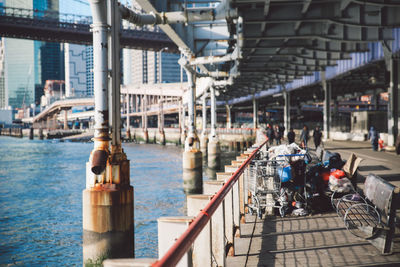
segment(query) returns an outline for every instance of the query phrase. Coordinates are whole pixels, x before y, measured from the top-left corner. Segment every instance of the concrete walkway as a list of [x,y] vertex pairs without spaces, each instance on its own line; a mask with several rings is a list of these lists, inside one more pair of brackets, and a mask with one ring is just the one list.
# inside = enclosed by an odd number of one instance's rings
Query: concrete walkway
[[[227,257],[227,266],[362,266],[400,266],[400,235],[397,234],[393,254],[388,256],[382,256],[378,250],[366,241],[356,237],[347,231],[342,220],[333,212],[318,215],[302,217],[270,217],[260,220],[254,216],[246,215],[246,223],[241,225],[241,237],[235,239],[235,251],[236,257]],[[351,152],[364,159],[361,164],[359,170],[360,178],[358,182],[362,185],[364,176],[371,172],[383,177],[395,185],[400,186],[400,156],[393,153],[372,151],[369,142],[333,141],[325,142],[325,149],[341,153],[343,159],[347,159]]]

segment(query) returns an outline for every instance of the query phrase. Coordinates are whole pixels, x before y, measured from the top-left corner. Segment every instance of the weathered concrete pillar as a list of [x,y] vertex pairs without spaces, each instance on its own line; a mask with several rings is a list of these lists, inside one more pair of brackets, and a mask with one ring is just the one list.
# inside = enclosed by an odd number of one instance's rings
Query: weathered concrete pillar
[[165,133],[164,126],[164,118],[163,105],[164,101],[163,96],[160,96],[159,101],[159,130],[160,140],[160,144],[165,145],[166,143]]
[[258,127],[258,102],[256,98],[255,99],[255,95],[253,95],[253,129],[257,129]]
[[34,129],[35,128],[31,127],[29,133],[29,139],[32,140],[34,139]]
[[119,258],[134,257],[134,251],[133,196],[133,187],[128,185],[123,187],[117,187],[117,185],[107,184],[101,187],[97,185],[94,187],[83,190],[83,256],[84,264],[100,264],[103,259],[110,258]]
[[231,112],[231,106],[227,104],[225,105],[226,107],[226,128],[228,129],[232,128]]
[[216,171],[220,169],[221,154],[220,145],[218,137],[216,130],[216,122],[217,118],[216,109],[216,102],[215,89],[214,87],[210,87],[211,103],[211,131],[209,136],[208,151],[208,168],[214,171]]
[[380,90],[377,90],[373,96],[374,107],[377,112],[380,108],[379,106],[380,100],[380,92],[381,94]]
[[[95,116],[94,148],[86,165],[86,188],[83,192],[83,265],[101,265],[103,260],[110,258],[129,258],[134,256],[133,188],[130,184],[129,163],[121,147],[120,106],[120,97],[119,90],[120,86],[119,57],[120,52],[119,41],[119,10],[116,0],[91,0],[90,4],[92,11],[93,22],[92,26],[93,30],[94,89],[95,103],[94,118]],[[112,127],[110,147],[110,134],[109,123]],[[108,66],[111,70],[110,77]],[[111,24],[111,29],[107,26]]]
[[201,156],[206,157],[207,157],[207,151],[208,139],[206,125],[207,127],[207,115],[206,98],[206,94],[204,94],[202,98],[202,131],[200,139],[200,149],[203,155]]
[[321,71],[321,78],[322,88],[324,92],[324,97],[323,118],[323,139],[327,141],[330,137],[330,124],[331,114],[330,116],[331,111],[330,107],[331,99],[331,83],[327,82],[326,80],[325,71]]
[[46,129],[49,130],[50,130],[51,126],[51,119],[49,115],[47,118],[47,120]]
[[284,105],[284,118],[285,136],[286,136],[289,131],[291,126],[290,115],[290,92],[289,92],[286,90],[283,91]]
[[398,135],[399,119],[399,91],[400,87],[399,83],[400,83],[399,79],[400,73],[400,59],[396,58],[392,55],[389,62],[388,68],[390,72],[390,81],[388,90],[389,94],[388,113],[388,146],[392,146],[396,143],[396,139]]
[[184,191],[189,194],[200,193],[202,192],[202,153],[199,146],[199,139],[196,132],[195,115],[196,112],[195,107],[195,75],[188,70],[186,70],[187,75],[188,79],[189,91],[188,110],[189,120],[189,132],[187,137],[185,141],[185,150],[183,154],[183,183]]
[[130,123],[130,114],[131,110],[130,109],[131,99],[130,94],[127,94],[126,97],[126,106],[127,104],[126,111],[126,137],[129,141],[131,140]]
[[145,95],[143,97],[143,125],[144,139],[145,143],[149,143],[148,125],[147,109],[148,97],[149,96]]
[[64,110],[64,122],[63,120],[64,126],[63,124],[64,130],[66,130],[68,129],[68,110]]
[[39,139],[42,140],[44,139],[43,129],[41,126],[39,129]]

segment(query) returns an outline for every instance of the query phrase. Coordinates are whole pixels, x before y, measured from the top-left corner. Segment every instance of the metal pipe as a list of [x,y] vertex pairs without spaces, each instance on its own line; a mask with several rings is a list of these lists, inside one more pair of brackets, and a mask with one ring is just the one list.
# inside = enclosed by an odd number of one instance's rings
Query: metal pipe
[[251,161],[262,147],[266,144],[266,141],[260,145],[248,158],[233,174],[225,184],[213,197],[203,210],[197,215],[195,220],[191,223],[187,230],[182,234],[174,244],[161,259],[153,264],[154,267],[167,266],[175,266],[191,246],[197,237],[206,225],[212,216],[239,178]]
[[211,103],[211,130],[210,134],[212,138],[216,137],[216,123],[217,119],[216,108],[216,94],[214,86],[212,86],[210,87]]
[[224,62],[233,61],[237,59],[238,59],[239,53],[236,51],[239,49],[235,48],[235,50],[230,54],[229,54],[222,56],[214,56],[198,57],[190,59],[189,60],[189,64],[191,65],[210,64],[220,63]]
[[253,95],[253,128],[256,129],[257,129],[258,125],[258,102],[256,98],[255,99],[255,95]]
[[108,70],[107,51],[108,44],[107,39],[107,30],[108,32],[106,9],[106,0],[91,0],[90,4],[92,11],[93,23],[91,26],[93,33],[93,59],[94,67],[93,71],[94,79],[94,89],[95,111],[94,118],[95,122],[94,129],[95,129],[94,136],[95,140],[109,140],[109,119],[108,96],[108,79],[107,74]]
[[206,100],[206,96],[208,95],[204,94],[202,98],[202,135],[204,135],[206,134],[207,118],[207,113]]
[[108,7],[107,20],[109,25],[111,25],[111,28],[108,40],[109,49],[108,58],[111,63],[110,69],[111,75],[111,79],[109,79],[110,84],[109,87],[111,88],[110,92],[110,96],[111,101],[110,106],[111,114],[110,121],[112,137],[112,147],[121,147],[121,112],[120,87],[121,83],[120,66],[120,48],[119,35],[121,19],[120,16],[120,12],[118,12],[118,5],[116,0],[108,0]]
[[188,80],[189,92],[188,108],[189,124],[189,133],[194,134],[196,129],[195,126],[195,112],[196,114],[195,107],[195,97],[196,95],[195,90],[196,90],[194,81],[195,77],[196,76],[192,73],[185,67],[186,72]]
[[237,10],[230,7],[229,3],[230,1],[223,0],[216,8],[198,9],[187,10],[183,11],[169,12],[163,12],[159,14],[156,14],[152,12],[148,14],[141,14],[131,10],[121,4],[119,6],[122,18],[134,24],[139,25],[144,25],[148,24],[152,25],[159,24],[170,24],[185,23],[201,21],[209,21],[222,20],[224,19],[229,20],[237,18],[238,16]]
[[330,83],[327,83],[325,73],[325,71],[321,71],[321,78],[322,88],[324,92],[324,99],[323,114],[324,140],[325,140],[329,139],[330,127],[330,104],[331,92]]

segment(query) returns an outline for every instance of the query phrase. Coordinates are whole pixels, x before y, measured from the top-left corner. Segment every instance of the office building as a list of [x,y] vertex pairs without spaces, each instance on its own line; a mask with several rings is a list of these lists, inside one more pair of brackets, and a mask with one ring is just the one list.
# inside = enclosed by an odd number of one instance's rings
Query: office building
[[[11,106],[14,108],[26,107],[33,103],[39,104],[40,100],[46,80],[64,80],[64,58],[63,45],[56,43],[52,43],[20,39],[6,38],[2,38],[2,49],[3,57],[0,57],[0,64],[3,68],[3,81],[0,81],[0,105],[3,107]],[[9,7],[44,10],[58,11],[59,4],[58,0],[1,0],[3,5]],[[52,15],[57,16],[57,12]]]

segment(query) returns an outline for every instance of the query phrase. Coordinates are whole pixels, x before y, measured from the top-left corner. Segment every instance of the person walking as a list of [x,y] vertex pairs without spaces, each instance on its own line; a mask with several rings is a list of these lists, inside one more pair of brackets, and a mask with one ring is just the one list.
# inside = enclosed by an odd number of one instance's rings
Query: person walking
[[267,124],[266,135],[268,139],[268,142],[270,146],[273,145],[274,136],[274,132],[271,125],[269,124]]
[[295,133],[293,129],[294,128],[290,128],[289,132],[287,133],[288,143],[290,144],[295,142]]
[[372,147],[373,151],[377,151],[378,149],[379,133],[375,128],[374,126],[371,126],[368,134],[368,138],[371,142]]
[[279,125],[279,131],[281,139],[281,143],[283,139],[284,141],[284,136],[285,128],[281,122]]
[[317,127],[315,128],[313,133],[313,137],[315,148],[316,150],[318,146],[320,146],[321,143],[322,133],[319,126],[315,126]]
[[307,126],[305,125],[304,125],[302,130],[301,132],[300,139],[301,145],[303,148],[307,148],[307,145],[309,137],[309,131]]
[[281,136],[282,138],[280,131],[279,132],[279,127],[280,126],[276,125],[274,127],[274,136],[276,143],[276,145],[280,145],[281,143]]

